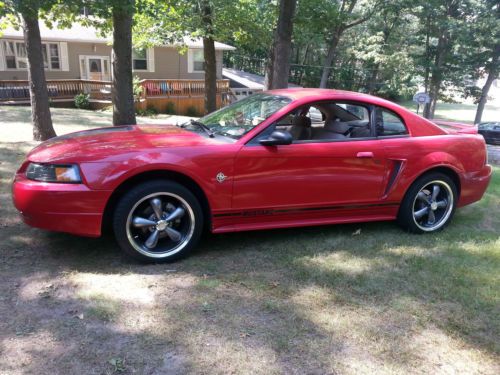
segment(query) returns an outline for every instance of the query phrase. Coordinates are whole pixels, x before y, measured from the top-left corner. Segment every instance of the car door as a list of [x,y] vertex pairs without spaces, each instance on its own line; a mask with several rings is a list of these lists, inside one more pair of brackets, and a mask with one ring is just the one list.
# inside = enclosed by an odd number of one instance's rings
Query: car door
[[241,211],[243,215],[260,216],[296,214],[298,212],[320,212],[324,211],[325,215],[334,215],[334,210],[344,215],[346,209],[365,209],[377,204],[382,195],[387,166],[384,150],[375,136],[355,139],[294,141],[291,145],[265,146],[254,140],[248,143],[240,150],[235,161],[232,209],[236,212]]

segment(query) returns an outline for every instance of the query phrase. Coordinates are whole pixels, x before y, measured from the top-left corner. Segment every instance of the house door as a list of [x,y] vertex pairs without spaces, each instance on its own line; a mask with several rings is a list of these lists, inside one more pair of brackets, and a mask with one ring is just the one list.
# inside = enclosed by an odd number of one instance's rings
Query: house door
[[82,79],[94,80],[103,81],[111,81],[110,66],[110,61],[109,57],[105,56],[80,56],[80,70]]

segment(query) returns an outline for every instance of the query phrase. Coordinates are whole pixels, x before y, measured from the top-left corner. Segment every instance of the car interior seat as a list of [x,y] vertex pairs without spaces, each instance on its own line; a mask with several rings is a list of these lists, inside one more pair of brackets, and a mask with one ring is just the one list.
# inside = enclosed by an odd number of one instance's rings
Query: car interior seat
[[291,129],[290,127],[290,132],[294,140],[307,140],[311,139],[311,133],[312,135],[311,126],[311,119],[305,116],[300,115],[296,115],[293,119]]

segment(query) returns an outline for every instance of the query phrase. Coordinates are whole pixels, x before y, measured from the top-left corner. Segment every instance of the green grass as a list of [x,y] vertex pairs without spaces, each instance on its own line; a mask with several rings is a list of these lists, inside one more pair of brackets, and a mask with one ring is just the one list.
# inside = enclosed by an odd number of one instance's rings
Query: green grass
[[495,167],[492,181],[481,202],[458,210],[450,226],[441,232],[429,235],[410,235],[391,222],[344,225],[228,234],[208,236],[190,258],[177,263],[144,266],[122,257],[113,238],[90,239],[32,229],[21,223],[11,203],[9,181],[31,143],[25,142],[5,142],[0,129],[0,230],[0,373],[121,373],[266,374],[395,374],[418,373],[497,374],[500,363],[500,168]]
[[[460,122],[473,124],[475,117],[477,105],[469,103],[446,103],[438,102],[435,113],[435,118],[444,120]],[[487,104],[483,113],[482,120],[483,122],[492,121],[500,121],[500,105],[496,102]],[[416,112],[416,103],[408,100],[407,102],[397,103],[414,112]],[[419,113],[422,114],[423,109],[421,105]]]

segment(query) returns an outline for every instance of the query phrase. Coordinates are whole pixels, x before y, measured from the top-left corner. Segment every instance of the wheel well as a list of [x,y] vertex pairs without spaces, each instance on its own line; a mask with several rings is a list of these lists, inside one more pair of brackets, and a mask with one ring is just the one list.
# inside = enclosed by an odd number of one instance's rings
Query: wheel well
[[458,174],[452,169],[448,167],[436,167],[426,171],[415,179],[415,181],[419,178],[427,174],[438,172],[436,173],[441,173],[447,176],[454,182],[457,189],[457,193],[459,198],[460,196],[461,190],[460,179]]
[[196,197],[199,201],[203,211],[206,228],[210,228],[210,208],[207,197],[199,185],[191,178],[181,173],[164,170],[155,170],[141,173],[129,178],[123,182],[114,190],[107,203],[104,212],[101,227],[102,233],[111,233],[113,212],[120,198],[130,189],[138,184],[156,179],[166,179],[181,184],[190,190]]

